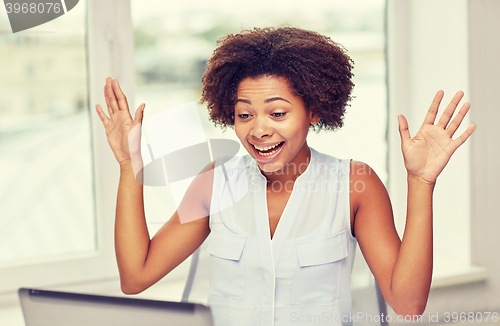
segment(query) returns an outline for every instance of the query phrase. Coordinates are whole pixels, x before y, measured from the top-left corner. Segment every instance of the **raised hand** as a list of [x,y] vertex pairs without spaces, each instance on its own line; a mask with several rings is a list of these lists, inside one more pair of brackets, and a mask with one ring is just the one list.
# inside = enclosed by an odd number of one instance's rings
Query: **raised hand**
[[[109,116],[108,118],[98,103],[96,106],[96,110],[105,128],[108,141],[117,161],[121,164],[131,159],[131,151],[133,156],[140,155],[140,129],[143,117],[143,112],[145,104],[140,105],[135,114],[134,121],[131,117],[126,97],[122,91],[116,79],[112,79],[108,76],[104,90],[105,98]],[[131,141],[129,142],[129,136]]]
[[434,124],[444,92],[438,91],[418,132],[412,139],[410,136],[407,120],[403,115],[398,115],[399,129],[401,140],[401,144],[405,165],[408,173],[421,178],[425,182],[433,184],[448,162],[450,158],[457,148],[463,144],[475,130],[475,124],[470,125],[457,139],[451,139],[462,122],[470,107],[468,102],[464,103],[455,118],[449,123],[456,109],[464,94],[462,91],[457,92],[441,116],[437,124]]

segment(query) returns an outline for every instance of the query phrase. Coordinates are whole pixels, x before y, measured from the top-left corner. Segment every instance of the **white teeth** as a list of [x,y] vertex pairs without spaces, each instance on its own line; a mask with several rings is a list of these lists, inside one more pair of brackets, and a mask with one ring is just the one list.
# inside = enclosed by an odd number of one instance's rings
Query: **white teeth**
[[[269,156],[273,155],[279,151],[280,149],[281,148],[277,148],[277,149],[271,152],[267,153],[265,153],[259,152],[259,155],[264,156]],[[270,149],[275,147],[279,145],[280,144],[282,143],[279,143],[275,145],[270,147],[266,147],[266,149]],[[255,148],[259,150],[263,150],[258,147],[257,147],[254,145]]]
[[276,153],[279,149],[276,150],[268,153],[259,153],[260,155],[265,156],[270,156]]
[[281,143],[278,143],[272,146],[266,147],[259,147],[255,145],[251,144],[258,150],[263,151],[271,149],[279,145]]

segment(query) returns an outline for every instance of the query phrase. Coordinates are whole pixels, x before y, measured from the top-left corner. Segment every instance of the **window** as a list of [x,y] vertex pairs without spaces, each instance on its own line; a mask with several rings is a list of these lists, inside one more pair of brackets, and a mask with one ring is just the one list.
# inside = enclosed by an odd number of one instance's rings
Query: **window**
[[[80,24],[72,24],[73,30],[62,33],[43,32],[50,26],[41,26],[35,31],[12,34],[3,34],[0,40],[0,61],[2,98],[0,152],[2,156],[1,169],[4,173],[1,186],[2,216],[0,255],[0,264],[17,264],[29,259],[43,259],[61,255],[95,250],[96,246],[90,125],[87,101],[87,81],[84,20],[82,4],[73,16],[79,15]],[[1,21],[6,26],[9,22]]]
[[[94,177],[93,136],[88,101],[89,96],[86,36],[86,1],[81,1],[74,9],[55,20],[28,30],[12,34],[6,13],[1,10],[0,27],[3,32],[0,36],[0,151],[1,158],[0,165],[3,172],[0,190],[2,213],[0,233],[0,292],[12,291],[21,286],[43,286],[87,280],[109,274],[109,268],[114,262],[101,236],[103,226],[98,216],[102,216],[100,206],[96,204]],[[95,265],[100,262],[111,261],[96,270]]]

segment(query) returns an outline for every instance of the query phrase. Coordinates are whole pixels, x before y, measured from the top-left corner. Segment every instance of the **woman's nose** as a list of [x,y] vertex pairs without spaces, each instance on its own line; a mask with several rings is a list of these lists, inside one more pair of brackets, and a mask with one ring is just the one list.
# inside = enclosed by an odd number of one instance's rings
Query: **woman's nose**
[[267,136],[271,136],[272,134],[272,129],[267,120],[266,117],[256,117],[254,120],[254,124],[250,132],[251,135],[257,138],[261,138]]

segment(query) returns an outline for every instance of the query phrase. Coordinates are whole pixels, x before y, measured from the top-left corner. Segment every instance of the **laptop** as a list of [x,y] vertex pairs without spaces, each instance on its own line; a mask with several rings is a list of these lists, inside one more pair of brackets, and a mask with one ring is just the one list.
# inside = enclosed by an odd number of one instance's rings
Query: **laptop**
[[18,291],[26,326],[129,326],[136,326],[140,325],[153,326],[183,325],[188,326],[212,326],[212,317],[209,307],[195,303],[186,303],[139,299],[135,298],[115,297],[74,293],[50,291],[44,290],[22,288]]

